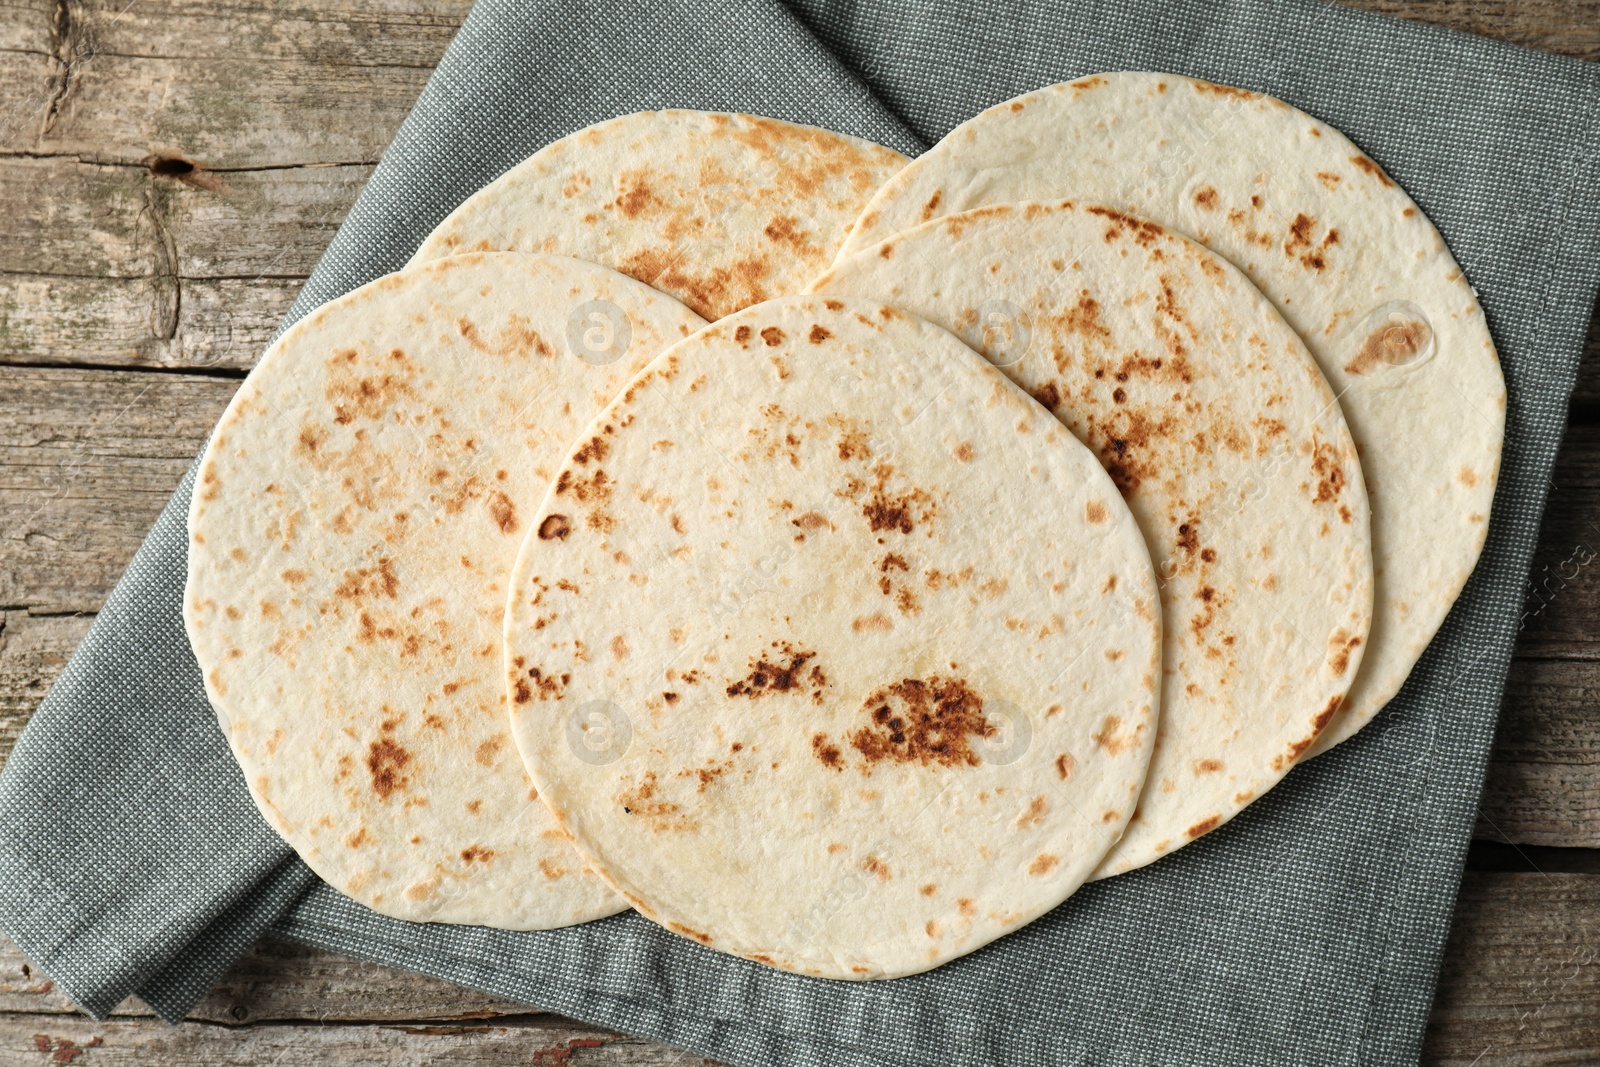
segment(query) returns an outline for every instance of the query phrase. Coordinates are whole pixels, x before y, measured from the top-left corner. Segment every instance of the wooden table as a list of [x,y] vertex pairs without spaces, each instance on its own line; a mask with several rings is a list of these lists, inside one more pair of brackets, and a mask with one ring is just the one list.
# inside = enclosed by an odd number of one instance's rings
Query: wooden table
[[[0,0],[0,516],[0,758],[9,750],[340,222],[470,5],[467,0]],[[1600,1058],[1600,611],[1600,320],[1596,321],[1557,472],[1494,755],[1428,1036],[1426,1062],[1441,1064],[1595,1064]],[[131,999],[105,1024],[90,1023],[0,938],[0,1063],[246,1064],[250,1063],[671,1064],[698,1059],[393,969],[280,943],[264,943],[236,967],[181,1027],[167,1028]],[[1363,6],[1600,61],[1600,0],[1358,0]]]

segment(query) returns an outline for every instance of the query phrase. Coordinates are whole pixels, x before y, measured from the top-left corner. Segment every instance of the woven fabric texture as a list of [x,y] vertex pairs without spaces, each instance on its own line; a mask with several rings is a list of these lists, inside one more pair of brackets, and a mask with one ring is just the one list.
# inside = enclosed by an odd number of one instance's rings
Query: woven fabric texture
[[521,933],[400,922],[374,914],[319,883],[257,816],[208,706],[180,621],[187,477],[77,653],[34,717],[0,778],[0,927],[87,1010],[101,1016],[132,991],[175,1020],[262,931],[408,967],[739,1064],[1392,1064],[1416,1060],[1476,807],[1550,474],[1600,274],[1600,68],[1307,0],[1029,5],[1001,0],[747,0],[631,2],[479,0],[288,318],[401,265],[433,225],[470,193],[547,142],[604,117],[660,106],[745,110],[830,127],[914,153],[981,108],[1027,89],[1100,70],[1160,68],[1276,94],[1345,131],[1397,178],[1435,220],[1481,296],[1501,354],[1509,389],[1506,446],[1487,550],[1459,603],[1398,699],[1359,737],[1298,770],[1230,825],[1150,868],[1091,886],[1031,926],[930,974],[873,985],[809,980],[725,957],[659,930],[631,913],[561,932]]

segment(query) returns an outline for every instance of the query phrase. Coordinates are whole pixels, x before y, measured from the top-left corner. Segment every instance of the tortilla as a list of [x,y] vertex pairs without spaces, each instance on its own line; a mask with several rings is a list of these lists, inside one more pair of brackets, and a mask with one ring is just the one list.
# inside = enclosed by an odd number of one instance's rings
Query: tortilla
[[901,154],[858,138],[757,116],[686,111],[657,111],[628,115],[592,126],[551,143],[471,197],[437,227],[413,257],[413,264],[467,250],[503,249],[566,254],[609,266],[670,294],[709,320],[765,299],[797,292],[830,262],[871,193],[908,161]]
[[1483,548],[1498,473],[1504,426],[1505,386],[1492,340],[1474,293],[1431,222],[1397,184],[1338,131],[1280,101],[1246,91],[1167,74],[1117,72],[1046,88],[996,106],[965,123],[887,184],[868,207],[841,256],[847,256],[921,222],[988,204],[1065,197],[1122,208],[1200,241],[1242,269],[1300,334],[1336,392],[1360,452],[1372,505],[1376,606],[1368,654],[1342,712],[1319,739],[1312,756],[1351,736],[1380,711],[1399,689],[1452,606]]
[[918,226],[838,265],[814,285],[819,294],[880,299],[953,330],[1052,412],[1101,458],[1138,520],[1162,582],[1164,666],[1161,718],[1145,792],[1128,831],[1097,872],[1101,877],[1141,866],[1225,823],[1282,777],[1330,719],[1355,677],[1371,618],[1372,573],[1367,508],[1356,451],[1329,388],[1294,332],[1240,273],[1197,244],[1115,209],[1059,203],[985,207]]
[[562,926],[614,913],[625,905],[581,863],[534,794],[513,748],[498,665],[506,580],[532,513],[573,435],[652,356],[702,323],[672,299],[607,269],[565,258],[498,253],[457,257],[386,276],[314,311],[274,343],[228,407],[204,455],[191,505],[185,623],[213,706],[262,815],[326,882],[369,907],[398,918],[528,929]]
[[1154,574],[1136,524],[1092,454],[976,355],[940,328],[881,305],[800,297],[749,307],[666,352],[588,427],[540,508],[513,575],[505,638],[515,737],[541,795],[593,865],[644,915],[699,943],[779,968],[841,979],[887,978],[931,968],[1019,927],[1070,895],[1122,831],[1145,775],[1158,693],[1159,625]]

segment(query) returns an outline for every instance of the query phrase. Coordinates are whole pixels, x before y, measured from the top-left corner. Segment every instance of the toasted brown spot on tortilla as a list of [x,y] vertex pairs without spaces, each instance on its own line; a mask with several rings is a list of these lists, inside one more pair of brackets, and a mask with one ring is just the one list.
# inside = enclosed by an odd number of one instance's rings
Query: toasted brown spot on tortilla
[[[442,878],[437,875],[431,879],[411,885],[405,891],[406,897],[416,900],[424,900],[436,895],[437,888]],[[374,900],[378,900],[378,895],[374,895]]]
[[1085,515],[1088,522],[1096,525],[1105,523],[1109,518],[1109,513],[1104,503],[1099,500],[1091,500],[1085,504]]
[[797,650],[787,642],[773,642],[780,655],[772,658],[766,653],[752,659],[749,672],[744,678],[731,682],[726,688],[726,695],[730,697],[743,696],[755,699],[770,693],[803,692],[809,686],[817,697],[821,696],[820,690],[826,686],[826,680],[819,668],[814,665],[809,673],[805,671],[806,665],[816,658],[816,652]]
[[782,343],[785,335],[783,334],[782,330],[775,326],[769,326],[764,328],[760,331],[760,335],[764,342],[769,347],[776,347]]
[[503,533],[514,533],[519,527],[515,507],[508,495],[503,492],[497,491],[488,498],[488,507],[492,518]]
[[1039,853],[1030,864],[1028,871],[1029,875],[1038,876],[1046,874],[1060,863],[1059,856],[1047,853]]
[[[840,748],[830,742],[826,734],[818,733],[813,736],[812,743],[813,752],[817,759],[829,768],[836,770],[842,770],[842,761]],[[829,851],[835,851],[831,845]]]
[[1362,644],[1362,637],[1348,634],[1342,629],[1338,629],[1329,639],[1330,650],[1328,660],[1329,665],[1335,675],[1342,675],[1348,670],[1351,653]]
[[814,533],[820,530],[833,528],[831,521],[821,514],[815,511],[809,511],[791,520],[791,524],[808,533]]
[[1221,820],[1219,816],[1212,816],[1189,827],[1185,834],[1191,839],[1198,838],[1218,826]]
[[496,736],[485,740],[477,746],[474,755],[475,762],[485,766],[492,766],[504,742],[504,737]]
[[940,205],[942,198],[942,189],[936,190],[931,197],[924,205],[921,212],[921,221],[926,222],[932,219],[935,215]]
[[1318,479],[1314,503],[1323,503],[1336,499],[1343,490],[1345,483],[1345,473],[1334,447],[1327,442],[1317,442],[1313,452],[1313,469]]
[[1218,772],[1223,770],[1224,764],[1219,760],[1211,758],[1194,761],[1193,770],[1195,775],[1200,775]]
[[747,341],[751,333],[751,328],[747,325],[741,325],[734,330],[734,341],[742,343]]
[[931,897],[937,893],[937,885],[931,882],[920,887],[920,894]]
[[849,735],[850,744],[869,764],[887,761],[946,766],[978,766],[983,761],[971,747],[971,737],[990,738],[997,730],[983,714],[983,699],[961,679],[936,676],[925,679],[907,678],[883,687],[869,695],[862,706],[871,721]]
[[974,454],[974,450],[971,442],[962,442],[954,449],[954,454],[957,459],[962,462],[970,462]]
[[869,495],[862,505],[862,513],[873,533],[894,529],[903,534],[911,534],[918,521],[926,522],[932,517],[934,510],[932,499],[923,489],[913,487],[892,493],[886,488],[892,471],[887,465],[880,465],[877,469],[876,485],[870,487],[859,479],[851,479],[846,494],[858,500],[864,493]]
[[1327,705],[1313,720],[1313,731],[1320,731],[1325,727],[1342,704],[1342,697],[1334,696]]
[[382,596],[391,599],[396,598],[399,582],[394,570],[393,559],[381,556],[376,567],[354,568],[346,571],[340,584],[334,591],[335,597],[358,601],[368,597]]
[[482,862],[486,863],[493,859],[495,852],[480,845],[475,844],[460,852],[460,856],[464,863]]
[[392,739],[385,737],[369,744],[366,762],[371,776],[373,788],[380,798],[386,799],[394,790],[406,788],[410,781],[402,774],[403,768],[411,762],[411,754]]
[[1043,819],[1049,805],[1044,796],[1034,796],[1027,807],[1018,817],[1014,824],[1019,828],[1025,828],[1033,826]]
[[[317,426],[307,425],[302,428],[299,436],[297,450],[308,456],[314,456],[331,435],[326,429]],[[214,472],[207,468],[213,482],[215,478]]]
[[605,459],[609,450],[609,445],[600,434],[592,437],[573,454],[573,460],[582,465],[586,465],[592,460],[597,462]]
[[1063,753],[1058,756],[1055,765],[1060,779],[1064,781],[1070,780],[1075,770],[1076,762],[1070,754]]
[[1260,94],[1236,87],[1196,79],[1192,83],[1196,91],[1201,93],[1234,98],[1248,101],[1258,99]]
[[880,612],[856,618],[852,622],[852,628],[855,632],[878,631],[889,631],[893,629],[893,623],[889,616]]
[[1412,320],[1384,324],[1370,334],[1356,355],[1344,368],[1349,373],[1362,375],[1376,366],[1403,363],[1415,357],[1427,344],[1430,332],[1425,324]]
[[881,880],[886,881],[892,879],[892,872],[886,863],[875,855],[869,854],[861,865],[863,869],[875,875]]
[[813,344],[819,344],[826,340],[832,336],[829,331],[819,324],[813,324],[808,336],[809,342]]
[[1113,714],[1105,717],[1099,732],[1091,735],[1092,739],[1109,754],[1115,756],[1132,746],[1135,741],[1135,735],[1131,734],[1126,735],[1119,733],[1122,723],[1121,718]]
[[1350,161],[1360,169],[1379,180],[1384,187],[1393,187],[1394,183],[1389,178],[1375,162],[1363,155],[1350,156]]
[[668,921],[665,925],[675,932],[695,940],[707,946],[713,942],[713,938],[709,935],[678,923]]
[[1216,189],[1208,185],[1195,192],[1194,200],[1197,205],[1207,210],[1216,210],[1218,203],[1218,195]]
[[1061,404],[1061,395],[1057,382],[1051,381],[1045,383],[1034,390],[1031,395],[1042,406],[1049,410],[1053,411]]
[[565,539],[570,531],[569,521],[565,515],[556,513],[548,515],[542,520],[538,529],[538,537],[542,540]]

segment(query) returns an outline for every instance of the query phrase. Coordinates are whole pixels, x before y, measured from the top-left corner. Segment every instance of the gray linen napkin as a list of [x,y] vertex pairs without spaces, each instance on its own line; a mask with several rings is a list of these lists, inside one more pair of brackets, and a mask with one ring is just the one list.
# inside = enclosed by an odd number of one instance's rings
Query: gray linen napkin
[[613,114],[666,105],[756,111],[867,136],[912,153],[985,105],[1042,84],[1108,68],[1168,69],[1278,94],[1346,131],[1408,188],[1439,225],[1485,302],[1510,389],[1505,459],[1486,554],[1455,611],[1391,709],[1357,739],[1302,768],[1227,828],[1142,871],[1089,887],[1047,917],[969,957],[923,976],[861,986],[794,977],[714,954],[628,914],[563,932],[527,933],[404,923],[376,915],[318,883],[255,814],[211,714],[179,621],[187,477],[86,640],[40,709],[0,778],[0,925],[87,1010],[101,1015],[134,990],[175,1020],[262,930],[427,972],[742,1064],[1019,1063],[1395,1063],[1416,1059],[1475,809],[1543,503],[1600,268],[1600,68],[1304,0],[1029,6],[1002,1],[801,0],[787,9],[770,0],[538,3],[480,0],[288,317],[400,265],[436,221],[482,184],[552,138]]

